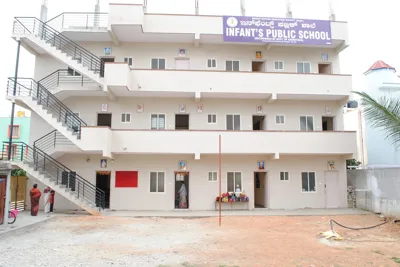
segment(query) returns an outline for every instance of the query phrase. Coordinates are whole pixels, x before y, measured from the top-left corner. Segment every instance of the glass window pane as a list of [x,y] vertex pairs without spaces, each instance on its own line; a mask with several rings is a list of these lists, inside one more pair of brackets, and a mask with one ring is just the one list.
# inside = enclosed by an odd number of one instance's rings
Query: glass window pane
[[304,72],[306,73],[310,73],[310,63],[304,63]]
[[284,124],[285,122],[285,117],[284,116],[280,116],[280,120],[281,124]]
[[121,121],[124,122],[125,122],[125,114],[121,114]]
[[227,186],[228,192],[234,192],[234,173],[232,172],[228,172],[227,175]]
[[212,116],[210,113],[208,116],[208,123],[212,123]]
[[289,173],[287,172],[285,172],[285,180],[289,180]]
[[209,67],[210,69],[211,65],[211,60],[209,59],[207,63],[207,67]]
[[314,192],[316,191],[316,187],[315,174],[314,172],[310,172],[309,175],[309,189],[311,190],[308,190]]
[[234,130],[240,130],[240,115],[234,115]]
[[159,116],[158,129],[165,129],[165,115],[163,114],[159,114]]
[[279,116],[276,116],[276,124],[279,124],[280,122]]
[[280,180],[284,180],[284,172],[280,172]]
[[157,114],[152,114],[151,117],[151,129],[157,129],[157,120],[158,122],[157,118]]
[[308,182],[308,173],[306,172],[302,172],[302,191],[308,192],[309,191]]
[[130,120],[130,114],[126,114],[126,121],[129,122],[130,122],[131,118]]
[[157,192],[157,173],[155,172],[151,172],[150,175],[150,192]]
[[215,68],[216,66],[216,60],[212,60],[212,67]]
[[152,59],[151,64],[151,68],[154,69],[158,69],[158,59]]
[[236,172],[235,175],[235,189],[236,189],[238,185],[241,190],[242,191],[243,191],[242,187],[241,174],[240,172]]
[[159,69],[165,69],[165,59],[159,59]]
[[313,117],[309,116],[308,118],[307,116],[307,129],[308,131],[312,131],[314,130],[313,125]]
[[212,181],[213,177],[213,176],[212,172],[209,172],[208,179],[208,181]]
[[305,116],[301,116],[300,119],[300,130],[302,131],[306,131],[307,129],[306,122],[306,118]]
[[232,71],[232,61],[226,61],[226,70],[228,71]]
[[233,115],[227,115],[226,118],[227,122],[226,120],[227,127],[227,130],[233,130]]
[[239,71],[239,61],[233,61],[233,71]]
[[297,72],[300,73],[304,73],[303,63],[302,62],[298,62],[297,65]]
[[158,175],[158,192],[164,192],[164,188],[165,184],[164,174],[163,172],[159,172]]

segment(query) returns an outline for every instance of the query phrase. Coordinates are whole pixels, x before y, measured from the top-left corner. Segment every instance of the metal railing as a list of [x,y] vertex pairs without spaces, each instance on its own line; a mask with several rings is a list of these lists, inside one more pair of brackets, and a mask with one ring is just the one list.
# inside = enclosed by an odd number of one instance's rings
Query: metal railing
[[74,42],[47,24],[36,18],[32,17],[16,17],[14,22],[13,29],[13,34],[32,34],[38,37],[42,40],[71,57],[74,60],[86,67],[90,70],[96,73],[100,73],[101,78],[104,76],[104,61],[100,58],[78,44]]
[[[105,207],[105,192],[77,174],[76,172],[68,168],[38,148],[33,148],[22,142],[12,142],[11,161],[22,162],[30,166],[40,173],[44,175],[57,185],[63,186],[73,195],[79,199],[85,201],[93,206],[102,209]],[[3,142],[2,147],[2,153],[7,154],[10,142]]]
[[74,145],[71,141],[58,131],[57,130],[53,130],[53,131],[36,140],[33,145],[33,147],[45,152],[46,151],[51,148],[54,148],[58,146],[67,146]]
[[58,121],[63,123],[73,134],[76,134],[78,139],[80,139],[82,126],[87,126],[87,124],[76,114],[66,106],[63,103],[41,84],[30,78],[19,78],[15,82],[14,78],[9,78],[7,85],[7,96],[13,96],[13,89],[16,82],[16,91],[15,96],[21,96],[30,97],[34,100],[37,101],[38,105],[42,105],[42,108],[46,110],[54,116],[52,117],[56,117]]
[[39,83],[45,87],[46,89],[51,90],[61,86],[63,84],[69,84],[78,85],[82,86],[88,84],[95,84],[93,80],[72,69],[61,69],[52,73],[37,82]]
[[46,24],[51,27],[61,32],[61,31],[71,29],[75,29],[80,30],[85,29],[89,30],[90,29],[100,29],[102,28],[107,29],[108,25],[108,13],[81,12],[65,12],[47,21]]

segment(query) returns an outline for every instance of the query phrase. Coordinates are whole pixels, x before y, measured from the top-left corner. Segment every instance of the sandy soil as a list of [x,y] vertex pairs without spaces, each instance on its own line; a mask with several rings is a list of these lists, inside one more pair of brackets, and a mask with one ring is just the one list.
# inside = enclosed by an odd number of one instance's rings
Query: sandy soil
[[[330,217],[314,216],[292,217],[222,217],[222,227],[218,227],[218,218],[202,218],[178,219],[93,217],[89,216],[75,216],[63,217],[59,216],[27,232],[0,240],[0,267],[51,266],[113,266],[168,267],[182,266],[186,267],[203,266],[227,267],[238,266],[242,267],[291,266],[359,267],[366,266],[400,266],[400,225],[389,224],[369,230],[358,231],[346,230],[337,226],[334,227],[345,240],[340,242],[323,240],[316,235],[320,232],[328,231]],[[373,215],[334,216],[333,218],[342,224],[355,227],[374,225],[380,222],[378,217]],[[395,263],[398,257],[399,263]]]

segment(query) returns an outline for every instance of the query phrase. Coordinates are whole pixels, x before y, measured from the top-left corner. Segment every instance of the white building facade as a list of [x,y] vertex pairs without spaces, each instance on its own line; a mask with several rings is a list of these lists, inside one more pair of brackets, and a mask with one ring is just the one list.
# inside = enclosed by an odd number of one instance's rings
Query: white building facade
[[[314,21],[309,25],[330,25],[317,33],[295,29],[274,33],[266,28],[272,19],[257,19],[266,27],[252,26],[240,28],[241,23],[255,19],[243,17],[231,17],[191,15],[146,14],[142,5],[124,4],[110,4],[109,14],[77,14],[65,13],[45,23],[33,18],[15,18],[13,37],[36,57],[35,79],[9,79],[8,99],[32,111],[30,144],[17,144],[13,162],[28,171],[31,183],[37,182],[42,189],[47,184],[57,191],[56,206],[58,210],[83,209],[95,214],[102,208],[114,210],[173,210],[177,208],[177,194],[183,181],[187,187],[188,210],[213,210],[219,193],[219,178],[222,184],[222,192],[240,190],[250,201],[243,203],[223,203],[223,209],[246,209],[263,208],[278,209],[347,207],[347,183],[345,160],[353,158],[357,148],[356,133],[344,131],[342,106],[347,102],[352,88],[352,76],[339,73],[339,53],[348,46],[347,22]],[[274,21],[276,28],[281,23],[303,25],[299,19],[283,19]],[[268,43],[262,38],[244,39],[259,30],[271,38]],[[221,137],[222,165],[219,174],[219,137]],[[284,43],[281,36],[292,37],[293,41]],[[229,34],[244,35],[231,41]],[[17,93],[11,92],[15,84]]]

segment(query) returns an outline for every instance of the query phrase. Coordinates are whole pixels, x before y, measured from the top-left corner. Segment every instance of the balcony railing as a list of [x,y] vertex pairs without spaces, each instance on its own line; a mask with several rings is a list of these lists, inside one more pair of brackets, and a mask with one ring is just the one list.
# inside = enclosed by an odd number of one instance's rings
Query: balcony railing
[[106,29],[108,25],[108,13],[98,13],[76,12],[64,12],[46,22],[46,24],[58,31],[66,30],[70,29],[79,30],[99,29],[103,28]]
[[40,80],[38,82],[46,88],[50,90],[54,89],[54,88],[62,86],[62,84],[70,84],[82,86],[91,84],[95,84],[95,82],[91,79],[77,72],[72,69],[61,69],[52,73]]
[[58,146],[73,146],[74,144],[68,139],[66,137],[56,130],[53,130],[53,131],[36,140],[34,143],[33,147],[45,152],[49,149],[54,148]]

